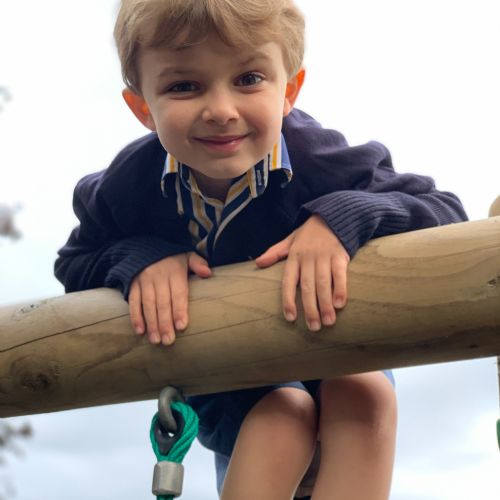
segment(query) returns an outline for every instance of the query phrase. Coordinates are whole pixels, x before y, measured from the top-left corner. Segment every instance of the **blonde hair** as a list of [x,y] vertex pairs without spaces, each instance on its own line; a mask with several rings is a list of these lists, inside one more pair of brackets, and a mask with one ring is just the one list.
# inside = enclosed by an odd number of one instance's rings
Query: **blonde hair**
[[159,47],[181,47],[200,43],[213,33],[230,46],[256,46],[271,41],[278,42],[282,49],[285,67],[289,77],[295,75],[301,67],[304,53],[304,31],[305,25],[303,16],[291,0],[122,0],[114,31],[114,35],[121,64],[123,80],[129,89],[141,95],[138,65],[138,54],[140,49]]

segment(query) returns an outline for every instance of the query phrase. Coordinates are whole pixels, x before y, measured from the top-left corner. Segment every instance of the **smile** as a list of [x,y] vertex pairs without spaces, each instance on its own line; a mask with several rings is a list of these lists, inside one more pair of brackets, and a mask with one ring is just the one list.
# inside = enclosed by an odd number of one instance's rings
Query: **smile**
[[236,150],[243,141],[249,134],[243,135],[212,136],[202,137],[195,137],[195,140],[200,143],[212,150],[223,152],[231,152]]

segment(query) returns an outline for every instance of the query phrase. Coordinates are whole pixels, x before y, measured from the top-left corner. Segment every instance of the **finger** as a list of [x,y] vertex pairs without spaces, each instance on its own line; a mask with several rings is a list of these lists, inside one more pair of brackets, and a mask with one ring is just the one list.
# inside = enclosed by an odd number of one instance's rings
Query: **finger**
[[320,317],[317,304],[316,285],[315,262],[313,259],[306,259],[301,262],[300,273],[300,283],[302,300],[306,322],[310,331],[318,331],[321,327]]
[[[172,304],[172,318],[175,330],[183,330],[187,327],[188,321],[188,283],[187,274],[176,274],[171,276],[169,281]],[[175,337],[169,340],[174,340]]]
[[158,320],[158,335],[159,341],[166,345],[173,343],[175,339],[175,332],[173,323],[172,308],[172,298],[170,285],[167,278],[155,283],[156,301],[156,309]]
[[316,277],[315,275],[317,299],[322,325],[332,326],[335,322],[335,310],[333,306],[333,294],[332,271],[330,259],[326,258],[327,259],[320,259],[316,265]]
[[156,302],[156,295],[154,286],[150,283],[145,283],[141,285],[141,294],[143,314],[145,319],[147,332],[149,341],[154,344],[158,344],[160,341]]
[[337,309],[343,308],[345,306],[347,299],[347,269],[348,263],[343,261],[342,259],[338,259],[332,258],[332,274],[334,283],[333,300],[333,306]]
[[135,332],[140,335],[143,335],[145,332],[145,325],[142,308],[141,301],[141,293],[139,285],[137,281],[138,280],[134,280],[130,288],[128,299],[130,316],[131,322]]
[[188,257],[188,264],[189,270],[196,274],[198,277],[205,278],[209,277],[213,274],[206,260],[195,252],[191,252]]
[[261,255],[262,256],[257,257],[255,261],[257,266],[263,268],[268,267],[274,264],[279,261],[284,259],[288,256],[291,244],[293,241],[293,233],[285,239],[272,246]]
[[295,321],[297,317],[296,298],[296,292],[299,279],[299,270],[298,261],[294,258],[289,258],[286,262],[284,268],[282,282],[282,307],[284,316],[286,320],[291,322]]

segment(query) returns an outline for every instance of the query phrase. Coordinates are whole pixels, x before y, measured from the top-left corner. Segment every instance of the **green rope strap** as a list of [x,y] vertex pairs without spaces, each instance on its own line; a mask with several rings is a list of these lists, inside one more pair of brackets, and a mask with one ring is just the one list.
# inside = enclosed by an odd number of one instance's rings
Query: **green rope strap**
[[[158,462],[163,461],[167,461],[181,463],[188,451],[198,432],[198,417],[194,410],[187,404],[180,402],[173,402],[171,405],[172,409],[176,410],[182,414],[185,424],[183,431],[178,440],[176,441],[167,455],[162,455],[159,450],[154,434],[154,428],[158,417],[158,413],[155,414],[152,420],[150,432],[150,438],[153,450],[157,458]],[[173,496],[162,496],[157,496],[157,500],[173,500]]]
[[496,426],[497,428],[497,438],[499,450],[500,448],[500,419],[498,419],[497,422]]

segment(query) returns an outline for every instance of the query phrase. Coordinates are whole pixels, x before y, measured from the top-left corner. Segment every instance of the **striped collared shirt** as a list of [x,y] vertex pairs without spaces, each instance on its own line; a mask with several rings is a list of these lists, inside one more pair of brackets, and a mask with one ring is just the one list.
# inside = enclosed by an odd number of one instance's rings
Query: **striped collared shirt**
[[274,145],[273,150],[262,160],[244,174],[232,180],[224,203],[216,199],[205,196],[199,188],[189,166],[178,161],[167,152],[161,183],[162,193],[167,197],[167,183],[174,182],[177,199],[177,210],[180,215],[186,214],[189,219],[189,229],[193,243],[200,254],[209,257],[213,250],[221,233],[230,221],[239,213],[255,198],[261,195],[267,187],[269,173],[278,172],[285,177],[281,186],[285,186],[291,179],[292,170],[283,135],[280,142]]

